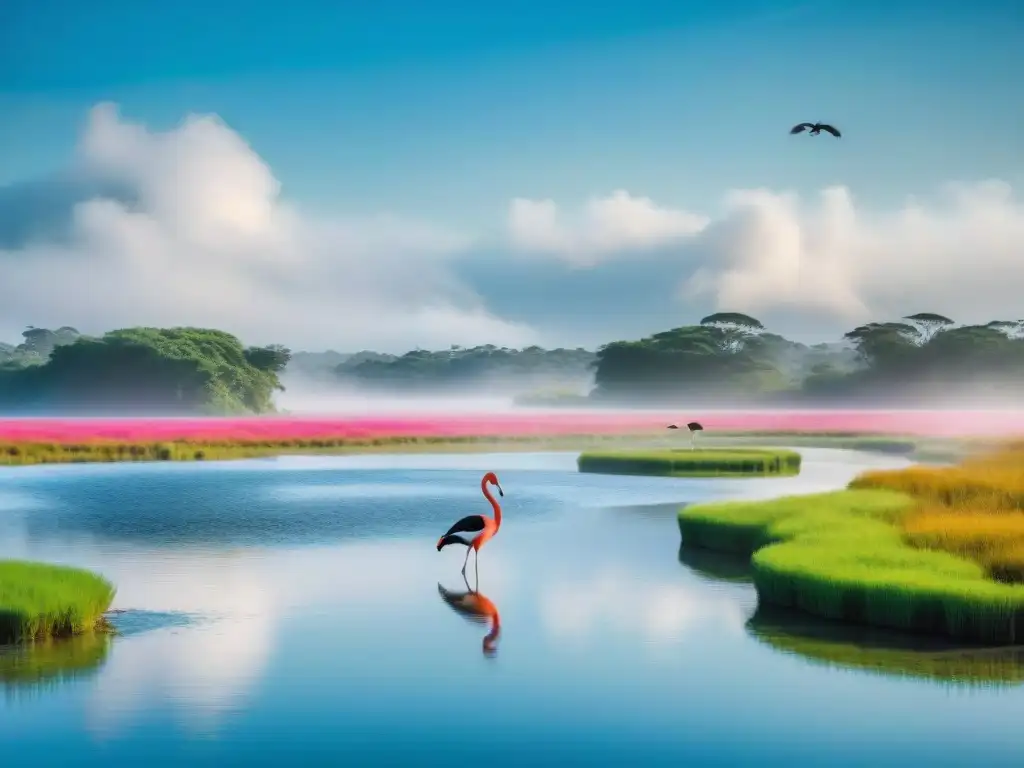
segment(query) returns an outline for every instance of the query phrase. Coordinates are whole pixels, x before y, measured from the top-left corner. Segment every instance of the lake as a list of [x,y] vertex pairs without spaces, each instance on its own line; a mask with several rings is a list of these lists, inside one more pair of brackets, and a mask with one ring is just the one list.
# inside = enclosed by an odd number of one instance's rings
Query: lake
[[[800,477],[726,480],[625,477],[576,473],[574,453],[302,457],[191,464],[98,464],[0,469],[0,557],[24,557],[94,568],[118,584],[113,620],[122,633],[108,643],[80,642],[36,654],[0,653],[0,741],[6,752],[34,765],[143,765],[467,765],[696,765],[749,766],[1020,765],[1023,759],[1024,657],[1017,650],[965,651],[900,635],[865,632],[792,616],[759,613],[743,562],[681,550],[676,511],[684,504],[714,499],[766,497],[839,488],[865,468],[905,466],[903,459],[840,450],[800,448],[805,463]],[[480,554],[478,588],[501,613],[495,654],[483,653],[490,623],[461,616],[442,596],[476,586],[472,558],[463,582],[461,547],[435,551],[436,538],[458,517],[490,509],[479,493],[480,476],[495,470],[505,490],[503,528]]]

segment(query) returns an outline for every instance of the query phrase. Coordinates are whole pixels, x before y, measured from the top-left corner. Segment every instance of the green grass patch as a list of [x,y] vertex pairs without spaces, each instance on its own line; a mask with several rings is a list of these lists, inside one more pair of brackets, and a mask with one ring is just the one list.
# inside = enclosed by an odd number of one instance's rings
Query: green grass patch
[[73,635],[93,630],[101,624],[103,615],[110,607],[116,591],[112,584],[101,576],[82,569],[31,562],[6,560],[0,562],[0,644],[4,644]]
[[897,524],[916,504],[910,496],[889,490],[857,489],[755,502],[725,502],[688,506],[678,514],[684,547],[696,546],[751,556],[753,581],[762,604],[798,609],[819,617],[990,643],[1013,644],[1024,637],[1024,586],[1000,584],[988,579],[981,565],[948,553],[917,549],[905,543]]
[[799,474],[802,457],[797,452],[783,449],[719,448],[694,450],[680,448],[656,450],[649,449],[610,451],[586,451],[579,456],[577,461],[579,472],[681,477],[790,475]]
[[921,639],[902,634],[829,622],[786,612],[759,609],[747,623],[747,632],[759,641],[779,651],[830,667],[862,670],[890,677],[926,679],[957,687],[985,687],[1018,685],[1024,681],[1024,648],[1019,646],[990,648],[964,647],[951,641],[922,643]]

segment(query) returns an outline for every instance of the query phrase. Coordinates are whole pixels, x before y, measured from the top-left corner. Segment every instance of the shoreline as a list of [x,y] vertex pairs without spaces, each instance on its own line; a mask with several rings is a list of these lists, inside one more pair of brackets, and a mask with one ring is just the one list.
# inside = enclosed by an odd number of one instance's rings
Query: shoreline
[[[29,466],[43,464],[140,462],[145,461],[216,461],[292,455],[344,455],[379,453],[440,452],[447,453],[504,452],[547,450],[581,451],[606,448],[662,451],[684,447],[684,442],[659,432],[638,431],[614,433],[524,434],[463,436],[397,435],[368,438],[321,437],[272,440],[247,439],[229,440],[92,440],[68,442],[0,439],[0,467]],[[920,437],[869,432],[737,430],[716,432],[702,437],[701,448],[748,448],[751,441],[778,447],[813,447],[858,450],[904,456],[922,461],[950,461],[991,443],[989,439]]]
[[1024,639],[1024,584],[996,582],[979,563],[947,550],[913,546],[905,538],[900,524],[922,503],[919,496],[883,488],[858,488],[856,479],[844,490],[752,501],[727,501],[690,505],[678,513],[682,549],[703,549],[747,558],[760,607],[796,610],[816,617],[856,625],[904,631],[977,643],[1013,645]]

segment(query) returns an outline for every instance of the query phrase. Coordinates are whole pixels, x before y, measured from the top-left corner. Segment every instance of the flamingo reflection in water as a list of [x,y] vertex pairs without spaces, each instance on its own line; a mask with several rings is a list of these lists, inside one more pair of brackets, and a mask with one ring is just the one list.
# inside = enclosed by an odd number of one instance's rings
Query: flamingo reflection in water
[[438,583],[438,593],[447,605],[466,618],[475,623],[485,623],[490,622],[491,626],[490,630],[482,640],[482,649],[485,656],[492,657],[497,653],[496,643],[500,634],[501,627],[499,614],[496,605],[478,590],[479,583],[477,578],[477,589],[470,588],[468,581],[463,573],[463,577],[466,587],[466,592],[457,592],[448,590]]

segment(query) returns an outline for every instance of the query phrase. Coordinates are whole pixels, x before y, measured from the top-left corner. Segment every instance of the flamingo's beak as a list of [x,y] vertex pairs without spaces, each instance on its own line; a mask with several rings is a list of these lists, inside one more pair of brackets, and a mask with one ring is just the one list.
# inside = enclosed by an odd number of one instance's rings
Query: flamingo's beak
[[499,494],[502,498],[504,496],[503,491],[500,485],[501,484],[496,483],[497,488],[498,488]]

